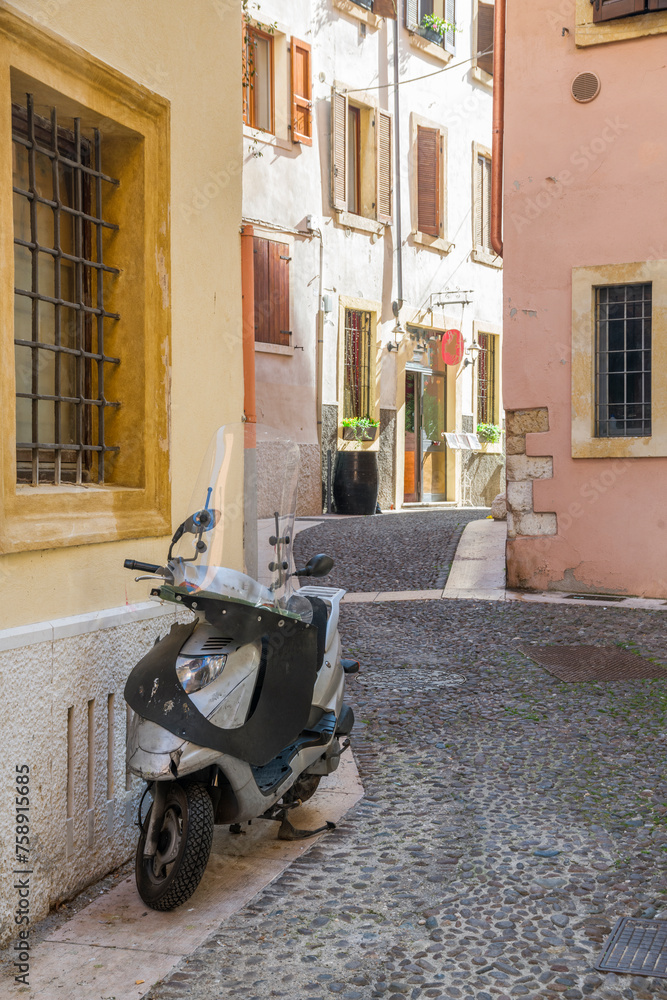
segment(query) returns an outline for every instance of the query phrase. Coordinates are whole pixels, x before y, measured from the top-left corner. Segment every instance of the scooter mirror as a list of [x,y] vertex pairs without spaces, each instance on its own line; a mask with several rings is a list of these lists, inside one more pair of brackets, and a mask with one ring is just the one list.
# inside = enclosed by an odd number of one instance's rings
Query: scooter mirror
[[334,560],[325,554],[320,553],[312,557],[304,568],[295,570],[295,576],[316,577],[322,577],[330,573],[334,566]]

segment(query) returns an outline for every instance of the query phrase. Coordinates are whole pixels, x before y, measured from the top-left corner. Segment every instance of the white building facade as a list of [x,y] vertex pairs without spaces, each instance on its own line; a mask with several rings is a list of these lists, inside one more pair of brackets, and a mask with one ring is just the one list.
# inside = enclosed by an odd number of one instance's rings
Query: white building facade
[[[475,432],[479,424],[501,426],[503,413],[500,379],[502,268],[490,245],[490,210],[493,5],[474,0],[295,0],[265,0],[247,24],[245,54],[243,213],[246,234],[254,240],[255,348],[258,420],[283,428],[300,443],[305,473],[299,512],[313,514],[329,508],[337,452],[356,448],[378,451],[381,509],[399,508],[408,503],[459,502],[489,503],[501,489],[502,441],[481,444],[477,451],[460,450],[447,433]],[[358,442],[342,423],[357,416],[377,423],[374,440]],[[433,33],[426,26],[443,27],[443,15],[456,28]]]

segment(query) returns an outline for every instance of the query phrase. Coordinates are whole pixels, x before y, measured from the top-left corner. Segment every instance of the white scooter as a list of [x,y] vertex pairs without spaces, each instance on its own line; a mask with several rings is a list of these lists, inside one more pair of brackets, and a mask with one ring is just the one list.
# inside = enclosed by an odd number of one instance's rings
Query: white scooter
[[[139,808],[140,834],[136,857],[136,881],[142,900],[156,910],[169,910],[185,902],[195,890],[209,861],[214,824],[221,823],[240,833],[240,824],[258,817],[281,820],[279,836],[289,840],[321,831],[294,830],[286,811],[315,793],[321,777],[336,769],[355,718],[343,701],[345,673],[357,672],[358,663],[341,659],[337,624],[343,590],[318,586],[292,587],[296,577],[324,577],[334,565],[326,555],[313,556],[306,567],[292,571],[292,543],[299,459],[299,447],[276,431],[261,425],[241,424],[221,427],[213,438],[195,490],[190,516],[175,531],[165,568],[127,559],[124,566],[162,580],[151,595],[192,611],[187,622],[173,625],[133,669],[125,687],[125,698],[132,711],[127,750],[128,768],[147,782],[153,802],[144,818]],[[229,568],[243,563],[244,571]]]

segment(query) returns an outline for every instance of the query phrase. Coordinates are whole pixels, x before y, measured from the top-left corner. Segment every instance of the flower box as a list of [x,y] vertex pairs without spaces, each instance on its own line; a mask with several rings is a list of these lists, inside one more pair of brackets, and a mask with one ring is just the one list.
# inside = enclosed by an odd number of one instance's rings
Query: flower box
[[378,426],[366,426],[368,427],[359,426],[355,427],[351,426],[343,426],[343,439],[347,441],[374,441],[377,435]]
[[418,34],[427,40],[437,45],[442,45],[443,39],[444,36],[431,28],[419,26],[418,30]]

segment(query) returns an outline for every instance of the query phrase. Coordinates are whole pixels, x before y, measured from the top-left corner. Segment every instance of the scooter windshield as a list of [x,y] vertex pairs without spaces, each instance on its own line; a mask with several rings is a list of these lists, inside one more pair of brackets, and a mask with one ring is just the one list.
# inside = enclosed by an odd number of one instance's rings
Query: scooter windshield
[[291,592],[293,530],[299,470],[299,447],[281,432],[261,424],[238,423],[222,426],[214,435],[200,471],[187,518],[175,533],[169,561],[175,584],[193,593],[206,592],[248,602],[256,606],[284,606]]

